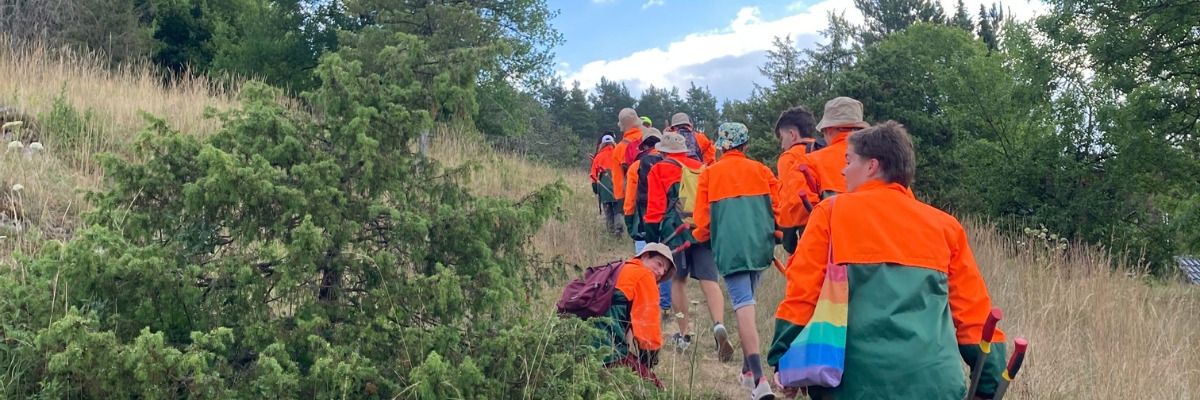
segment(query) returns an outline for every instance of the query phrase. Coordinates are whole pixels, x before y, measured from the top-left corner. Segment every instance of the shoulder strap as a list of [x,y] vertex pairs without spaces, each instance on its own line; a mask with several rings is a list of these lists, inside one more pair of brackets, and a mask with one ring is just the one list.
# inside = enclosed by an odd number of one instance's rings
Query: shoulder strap
[[672,159],[668,157],[666,157],[661,161],[670,163],[682,169],[684,167],[681,163],[676,160]]
[[827,260],[827,265],[834,265],[833,256],[833,238],[832,231],[834,226],[832,216],[837,197],[836,196],[831,199],[829,210],[829,240]]

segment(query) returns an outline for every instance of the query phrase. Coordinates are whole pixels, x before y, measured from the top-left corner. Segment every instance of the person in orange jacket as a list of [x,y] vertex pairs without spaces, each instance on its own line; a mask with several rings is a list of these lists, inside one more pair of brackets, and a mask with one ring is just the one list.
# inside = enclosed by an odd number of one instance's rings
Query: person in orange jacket
[[[661,325],[655,302],[659,299],[658,284],[669,281],[675,274],[675,266],[671,251],[666,245],[651,243],[624,264],[616,279],[612,302],[604,317],[595,320],[598,328],[605,334],[597,345],[613,349],[604,361],[606,366],[612,368],[629,368],[642,377],[653,382],[661,389],[663,385],[651,370],[658,362],[658,353],[662,346]],[[631,345],[635,345],[639,355],[633,356]],[[632,340],[625,335],[632,331]]]
[[[630,236],[634,241],[636,252],[641,252],[647,241],[646,224],[644,219],[647,207],[647,188],[645,179],[652,167],[664,158],[655,148],[663,136],[656,128],[645,128],[644,133],[639,142],[639,155],[628,167],[623,205],[624,222]],[[671,284],[667,282],[660,286],[661,299],[660,304],[662,319],[670,319],[672,304]]]
[[665,132],[673,132],[678,133],[684,137],[687,141],[687,151],[686,156],[693,159],[701,162],[707,165],[711,165],[716,159],[716,149],[706,135],[701,132],[694,131],[690,117],[685,113],[677,113],[672,116],[670,126]]
[[612,167],[614,172],[614,193],[619,202],[623,203],[626,184],[625,180],[629,166],[635,160],[627,157],[627,150],[630,145],[636,146],[635,142],[639,141],[643,133],[642,121],[638,116],[635,110],[631,108],[625,108],[618,113],[618,126],[624,131],[622,139],[616,144],[612,153],[613,161]]
[[[803,177],[794,178],[790,175],[801,173],[797,167],[804,156],[824,147],[824,141],[818,142],[816,138],[817,133],[815,117],[807,107],[800,106],[785,110],[777,120],[774,130],[775,136],[780,140],[783,151],[777,162],[777,171],[781,185],[779,202],[780,208],[780,219],[779,224],[784,235],[782,242],[785,251],[790,254],[795,251],[795,247],[806,223],[808,212],[799,193],[808,191]],[[793,185],[805,185],[800,188]]]
[[[978,391],[971,396],[991,399],[1005,364],[1004,332],[995,330],[996,349],[985,355],[979,348],[983,325],[993,305],[974,258],[964,229],[955,217],[910,197],[906,188],[913,180],[916,162],[911,138],[900,123],[890,122],[850,134],[844,156],[849,161],[843,169],[847,192],[816,205],[787,270],[788,282],[785,297],[776,312],[775,336],[768,354],[768,363],[778,370],[779,361],[812,318],[829,263],[847,266],[846,279],[849,289],[843,376],[838,388],[808,387],[810,397],[842,399],[890,398],[955,400],[964,398],[966,388],[962,360],[973,367],[977,358],[986,356]],[[796,388],[788,388],[784,394],[795,395]]]
[[610,132],[606,132],[601,138],[596,153],[592,160],[592,165],[590,169],[590,176],[593,192],[597,197],[600,205],[602,217],[609,232],[618,236],[622,231],[621,226],[623,222],[622,204],[618,203],[613,184],[614,178],[612,165],[613,161],[612,153],[615,146],[615,140]]
[[[686,138],[678,133],[665,133],[661,142],[655,146],[666,158],[653,166],[646,179],[648,188],[646,213],[645,217],[647,240],[653,242],[661,242],[672,248],[678,248],[686,243],[696,244],[689,231],[683,231],[677,235],[673,233],[692,216],[684,214],[680,203],[681,199],[681,177],[685,167],[691,170],[702,170],[702,162],[688,156],[688,148]],[[690,246],[676,256],[677,273],[669,287],[671,294],[670,298],[673,311],[682,317],[675,319],[680,330],[671,337],[680,350],[685,350],[690,346],[692,337],[686,288],[688,276],[699,281],[709,313],[714,323],[714,335],[717,345],[718,357],[724,362],[733,356],[733,348],[723,323],[724,311],[724,298],[719,285],[719,272],[710,248],[702,245]],[[684,196],[694,198],[695,192]]]
[[700,173],[694,213],[696,225],[692,235],[699,243],[708,242],[736,313],[744,358],[740,383],[751,390],[751,399],[774,398],[769,381],[763,376],[755,314],[755,295],[763,271],[772,265],[777,237],[775,233],[778,214],[778,182],[770,169],[761,163],[746,158],[744,150],[749,140],[748,129],[741,123],[725,123],[719,127],[715,145],[723,152],[719,160]]

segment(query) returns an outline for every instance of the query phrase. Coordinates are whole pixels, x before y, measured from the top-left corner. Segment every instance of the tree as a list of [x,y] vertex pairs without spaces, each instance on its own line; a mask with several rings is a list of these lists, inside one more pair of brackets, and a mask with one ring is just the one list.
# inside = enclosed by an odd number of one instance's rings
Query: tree
[[975,24],[968,11],[963,0],[959,0],[956,6],[954,15],[949,24],[969,32],[975,32]]
[[717,100],[707,87],[697,87],[693,82],[685,93],[686,97],[685,103],[683,107],[685,111],[692,118],[695,128],[700,131],[705,132],[711,135],[715,134],[720,114],[717,108]]
[[877,44],[889,35],[900,31],[918,22],[927,22],[941,24],[946,20],[945,13],[939,1],[929,0],[854,0],[854,4],[862,13],[865,19],[862,40],[864,44],[869,45]]
[[982,5],[980,5],[979,37],[988,46],[989,52],[995,50],[999,45],[999,37],[998,33],[1003,22],[1004,18],[1002,10],[994,3],[990,12]]
[[560,121],[571,127],[571,130],[579,137],[593,143],[599,138],[600,132],[596,121],[596,117],[587,99],[587,93],[582,89],[579,81],[574,81],[566,99],[565,107],[561,111]]
[[216,77],[232,74],[260,79],[267,83],[296,93],[313,88],[317,82],[312,73],[320,56],[326,52],[336,50],[337,42],[335,32],[340,29],[351,29],[350,19],[334,10],[335,3],[320,4],[316,9],[309,12],[304,11],[301,1],[249,0],[244,11],[235,15],[228,25],[219,25],[211,40],[212,45],[215,50],[208,74]]
[[596,85],[593,93],[589,95],[589,101],[592,106],[599,130],[621,132],[617,124],[618,115],[621,109],[634,107],[636,103],[625,84],[602,77],[600,82]]
[[657,88],[652,85],[643,91],[636,107],[639,116],[645,116],[651,118],[659,129],[663,129],[665,124],[669,124],[669,120],[675,113],[684,111],[683,102],[677,88],[673,87],[669,90],[665,88]]

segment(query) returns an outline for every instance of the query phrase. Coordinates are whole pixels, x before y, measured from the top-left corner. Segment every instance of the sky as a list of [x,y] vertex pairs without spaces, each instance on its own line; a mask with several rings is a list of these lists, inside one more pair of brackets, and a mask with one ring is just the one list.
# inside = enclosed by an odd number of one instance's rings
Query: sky
[[[682,92],[692,83],[709,88],[718,99],[745,99],[755,84],[766,82],[757,69],[763,62],[774,38],[790,35],[799,48],[811,48],[822,39],[819,32],[827,27],[827,12],[832,11],[842,13],[853,23],[862,23],[862,17],[850,0],[759,0],[548,0],[548,6],[561,12],[551,23],[564,35],[566,43],[556,48],[556,71],[568,86],[577,79],[585,89],[592,89],[602,76],[625,83],[635,97],[652,84],[657,87],[678,86]],[[1016,19],[1028,19],[1046,8],[1039,0],[1011,0],[1004,5]],[[980,5],[993,0],[964,0],[967,8],[976,20]],[[940,0],[949,14],[954,11],[957,0]]]

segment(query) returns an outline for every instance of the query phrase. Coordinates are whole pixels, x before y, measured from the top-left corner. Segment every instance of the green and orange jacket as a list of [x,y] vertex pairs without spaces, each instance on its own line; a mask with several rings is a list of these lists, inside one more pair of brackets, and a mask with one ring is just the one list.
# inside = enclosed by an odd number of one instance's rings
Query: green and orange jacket
[[613,161],[612,165],[614,180],[614,193],[619,201],[624,198],[626,182],[621,178],[625,178],[629,165],[624,165],[626,149],[631,143],[640,139],[642,135],[642,131],[639,125],[624,132],[622,140],[617,143],[611,154]]
[[722,276],[745,271],[760,271],[770,266],[774,256],[776,222],[778,214],[778,182],[771,170],[761,163],[748,159],[739,151],[731,150],[723,153],[720,159],[700,174],[693,218],[697,224],[691,235],[699,242],[708,242],[714,254],[715,261]]
[[[647,184],[648,192],[645,219],[647,226],[645,230],[647,234],[646,242],[660,242],[674,233],[675,229],[682,225],[683,219],[676,204],[679,200],[680,181],[682,174],[681,168],[667,160],[672,160],[692,169],[700,169],[704,164],[689,157],[684,153],[667,154],[665,159],[652,167],[647,177]],[[688,241],[696,241],[691,236],[690,231],[684,231],[664,244],[674,249]]]
[[613,183],[613,170],[612,166],[613,160],[612,154],[614,146],[606,143],[592,159],[592,165],[590,171],[590,178],[593,185],[593,190],[602,203],[611,203],[617,201],[614,190]]
[[[595,325],[604,333],[596,344],[599,348],[611,347],[613,351],[605,359],[605,365],[623,359],[628,354],[631,343],[635,343],[639,350],[652,351],[661,349],[663,341],[661,333],[658,284],[654,274],[642,264],[639,259],[635,258],[625,263],[616,281],[612,304],[603,318],[596,319]],[[632,330],[632,342],[625,335]]]
[[[849,290],[844,375],[838,388],[810,388],[839,399],[866,399],[889,398],[958,400],[966,396],[966,380],[961,361],[971,365],[983,354],[979,347],[984,322],[992,306],[987,288],[976,264],[963,227],[954,217],[910,197],[903,186],[872,180],[851,193],[837,195],[832,218],[828,199],[816,206],[786,272],[788,282],[784,300],[777,309],[775,334],[768,356],[768,365],[778,368],[778,362],[813,315],[825,275],[831,240],[833,263],[846,265]],[[991,353],[987,356],[978,393],[993,394],[1004,367],[1004,333],[997,328]]]
[[[794,252],[794,247],[804,226],[807,222],[808,213],[800,196],[801,190],[807,191],[806,181],[801,176],[798,180],[790,175],[795,174],[801,174],[798,167],[801,160],[807,153],[807,144],[813,143],[816,139],[806,138],[794,145],[778,157],[776,169],[780,183],[779,214],[778,224],[784,233],[783,242],[785,250],[789,253]],[[805,185],[796,187],[793,185]]]

